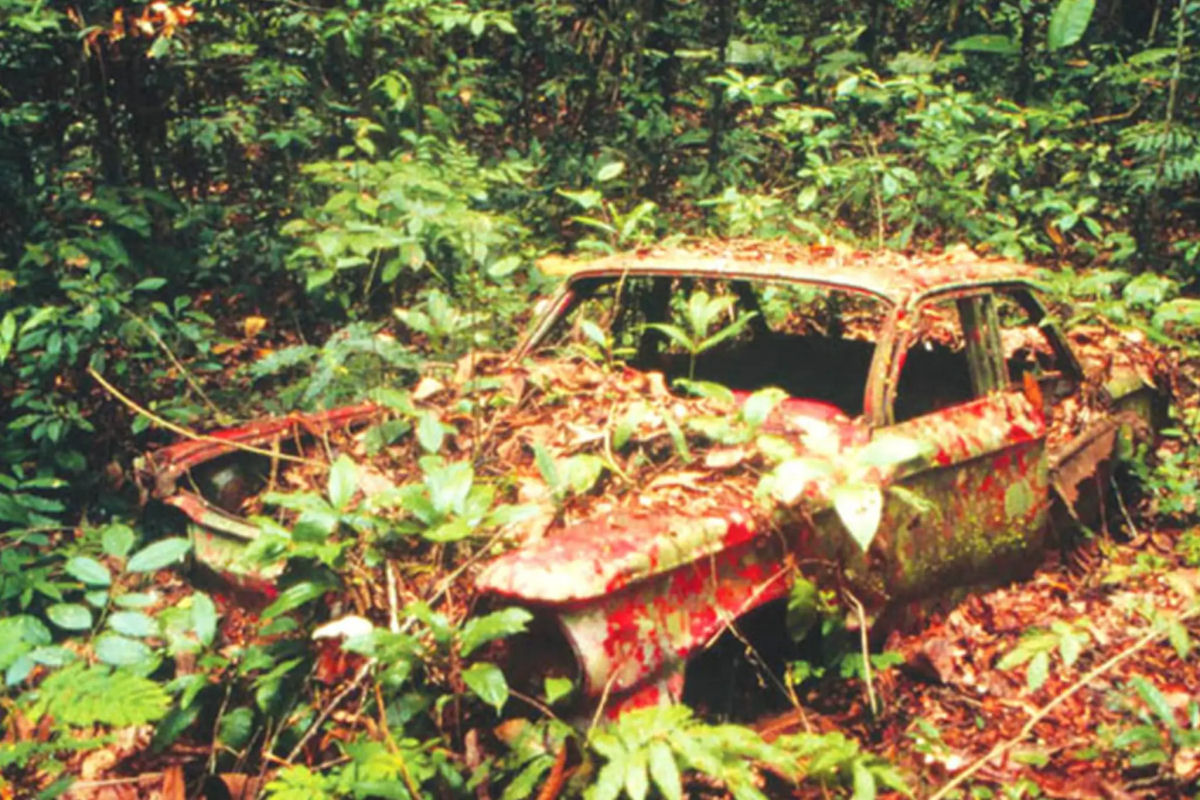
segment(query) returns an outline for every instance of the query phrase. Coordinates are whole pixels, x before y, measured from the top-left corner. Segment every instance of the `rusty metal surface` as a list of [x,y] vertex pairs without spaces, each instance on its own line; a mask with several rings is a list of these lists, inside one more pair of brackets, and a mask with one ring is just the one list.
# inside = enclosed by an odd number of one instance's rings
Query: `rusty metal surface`
[[616,254],[591,261],[556,258],[544,259],[538,264],[546,274],[574,278],[644,274],[674,274],[692,277],[712,277],[794,281],[865,291],[897,304],[914,294],[955,287],[1007,282],[1028,282],[1034,275],[1032,268],[1009,260],[979,257],[963,247],[934,255],[907,256],[885,251],[860,251],[838,246],[800,246],[783,242],[733,241],[677,247],[652,247]]
[[156,498],[167,498],[175,492],[178,479],[193,468],[238,450],[238,445],[258,446],[288,439],[300,435],[319,435],[338,428],[367,421],[383,413],[379,406],[371,402],[314,413],[296,413],[284,417],[268,418],[250,423],[244,426],[214,432],[197,439],[189,439],[146,454],[139,465],[140,471],[150,479],[152,492]]

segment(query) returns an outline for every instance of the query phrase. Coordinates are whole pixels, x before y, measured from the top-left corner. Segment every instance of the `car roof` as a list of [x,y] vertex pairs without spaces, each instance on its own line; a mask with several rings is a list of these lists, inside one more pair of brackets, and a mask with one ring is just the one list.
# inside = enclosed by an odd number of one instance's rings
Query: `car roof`
[[808,283],[870,293],[900,305],[914,298],[943,291],[1006,283],[1032,283],[1034,268],[1010,260],[980,257],[964,246],[936,253],[907,255],[888,250],[860,251],[845,246],[803,245],[779,241],[729,240],[706,240],[679,245],[656,245],[585,261],[576,258],[550,257],[538,262],[544,272],[574,280],[591,277],[612,277],[624,274],[673,275],[688,277],[716,277]]

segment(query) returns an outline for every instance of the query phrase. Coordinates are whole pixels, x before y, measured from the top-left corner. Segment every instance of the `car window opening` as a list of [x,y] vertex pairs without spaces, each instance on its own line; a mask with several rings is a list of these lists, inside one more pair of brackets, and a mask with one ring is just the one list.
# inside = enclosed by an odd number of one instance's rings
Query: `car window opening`
[[851,419],[862,414],[865,389],[877,338],[888,307],[873,295],[814,284],[753,282],[744,280],[670,276],[607,277],[580,279],[573,284],[575,297],[537,351],[550,347],[562,352],[573,348],[594,357],[610,357],[638,370],[662,372],[670,384],[680,378],[720,383],[736,391],[751,392],[775,385],[792,396],[831,404]]

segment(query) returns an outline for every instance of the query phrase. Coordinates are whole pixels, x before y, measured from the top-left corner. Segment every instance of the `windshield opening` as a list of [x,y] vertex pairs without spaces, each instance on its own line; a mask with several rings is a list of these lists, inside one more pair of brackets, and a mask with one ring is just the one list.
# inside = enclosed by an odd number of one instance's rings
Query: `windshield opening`
[[637,370],[662,372],[670,383],[680,379],[712,381],[746,393],[774,385],[794,396],[830,403],[851,418],[862,414],[864,392],[876,341],[888,306],[874,295],[813,284],[696,277],[637,275],[578,279],[572,284],[570,301],[562,306],[557,319],[532,349],[537,354],[582,352],[591,357],[621,362]]

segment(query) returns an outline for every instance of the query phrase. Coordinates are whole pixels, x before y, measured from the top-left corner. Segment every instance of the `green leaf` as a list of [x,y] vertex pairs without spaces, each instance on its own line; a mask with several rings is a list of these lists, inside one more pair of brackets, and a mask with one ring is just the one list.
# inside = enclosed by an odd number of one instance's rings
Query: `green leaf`
[[134,611],[119,611],[112,614],[108,619],[108,626],[118,633],[135,638],[142,638],[159,634],[159,629],[155,620],[142,612]]
[[626,164],[621,161],[612,161],[601,166],[596,175],[596,182],[603,183],[612,180],[620,176],[625,170]]
[[243,747],[248,742],[253,729],[254,713],[251,708],[242,706],[229,711],[221,717],[221,722],[218,732],[218,739],[221,744],[236,751]]
[[281,593],[262,613],[262,619],[270,619],[292,610],[312,600],[319,598],[331,588],[323,582],[303,581],[290,587]]
[[1059,638],[1059,651],[1065,666],[1069,668],[1073,666],[1082,652],[1082,647],[1086,640],[1085,636],[1072,632],[1066,632]]
[[158,277],[150,277],[142,280],[134,286],[134,291],[153,291],[162,288],[167,282],[166,278]]
[[136,536],[133,530],[127,525],[120,523],[114,523],[107,526],[104,530],[101,537],[101,546],[104,552],[108,555],[120,558],[127,556],[136,540]]
[[509,607],[481,617],[472,618],[465,623],[460,634],[460,652],[463,657],[467,657],[480,646],[488,642],[503,638],[524,631],[533,617],[529,611],[518,607]]
[[115,666],[131,666],[143,664],[150,660],[153,654],[150,648],[142,642],[113,633],[105,633],[96,639],[94,646],[95,654],[100,661]]
[[1080,40],[1086,31],[1094,11],[1095,0],[1059,0],[1051,16],[1047,33],[1047,45],[1049,50],[1055,51],[1074,44]]
[[605,465],[603,461],[599,456],[587,453],[574,455],[558,463],[559,471],[562,478],[562,488],[569,489],[574,495],[581,495],[591,490],[596,484],[604,471]]
[[1048,677],[1050,660],[1049,652],[1043,650],[1034,654],[1030,660],[1027,669],[1027,685],[1030,691],[1036,691],[1044,685]]
[[803,576],[796,576],[789,593],[786,611],[786,626],[788,634],[795,641],[799,641],[805,637],[819,618],[820,608],[820,600],[818,587],[813,581]]
[[445,429],[436,412],[427,409],[421,411],[418,417],[416,432],[417,439],[423,449],[429,453],[437,453],[441,449],[445,433]]
[[84,605],[73,603],[59,603],[49,606],[46,610],[46,615],[56,626],[68,630],[86,630],[91,627],[93,620],[91,611]]
[[428,489],[430,502],[435,512],[442,517],[452,514],[463,514],[474,480],[473,466],[465,460],[427,471],[425,482]]
[[649,773],[655,785],[665,800],[682,800],[682,785],[680,773],[674,756],[668,744],[662,740],[655,740],[649,745],[648,762]]
[[358,488],[358,466],[346,454],[340,454],[330,468],[327,491],[330,503],[336,510],[340,512],[345,510],[354,496]]
[[70,575],[85,584],[92,586],[109,586],[111,582],[111,576],[108,569],[102,564],[94,559],[84,556],[77,556],[68,560],[64,566],[64,570]]
[[1167,623],[1166,628],[1169,642],[1176,651],[1181,660],[1185,660],[1189,654],[1191,646],[1190,637],[1188,630],[1178,619],[1172,619]]
[[520,256],[511,255],[500,259],[493,263],[487,270],[488,276],[493,279],[498,279],[506,277],[516,271],[520,266],[522,262]]
[[624,775],[625,757],[619,757],[611,760],[600,770],[594,783],[585,794],[585,800],[616,800],[620,794],[624,784]]
[[544,693],[546,704],[551,705],[570,694],[574,689],[574,683],[571,679],[562,677],[548,677],[544,679]]
[[755,392],[748,397],[742,407],[741,414],[743,420],[753,428],[758,428],[762,426],[776,406],[788,396],[786,392],[776,387],[768,387]]
[[191,544],[187,539],[176,537],[161,540],[153,543],[142,549],[130,557],[126,567],[129,572],[145,572],[158,570],[180,560],[191,548]]
[[877,793],[877,789],[875,780],[862,758],[856,758],[852,765],[853,787],[853,800],[875,800]]
[[649,789],[649,779],[647,765],[648,752],[644,749],[638,749],[631,754],[626,767],[624,784],[625,792],[631,800],[645,800]]
[[539,443],[534,443],[533,447],[535,463],[543,479],[553,492],[559,488],[560,479],[555,459],[544,446]]
[[462,673],[462,678],[467,687],[484,702],[491,706],[499,713],[507,701],[509,694],[508,686],[502,671],[494,664],[486,662],[479,662],[472,665]]
[[1020,45],[1010,37],[996,34],[980,34],[962,39],[951,45],[951,49],[960,52],[975,52],[1005,55],[1018,55],[1020,51]]
[[799,501],[806,489],[812,482],[829,475],[832,470],[831,465],[823,459],[802,457],[785,461],[776,466],[767,479],[767,486],[772,496],[778,501],[786,505],[791,505]]
[[1178,727],[1178,721],[1170,704],[1158,688],[1144,677],[1139,676],[1134,678],[1131,682],[1137,692],[1148,707],[1168,729],[1173,730]]
[[206,646],[211,645],[215,637],[218,619],[217,611],[215,605],[209,596],[201,593],[192,595],[192,605],[191,612],[193,629],[199,641]]
[[851,483],[837,486],[830,490],[834,508],[846,529],[864,552],[868,549],[878,530],[882,518],[883,494],[879,486],[865,483]]
[[863,447],[859,454],[858,459],[861,463],[872,466],[887,467],[898,465],[924,456],[929,450],[928,444],[914,438],[894,435],[885,434],[873,439]]

